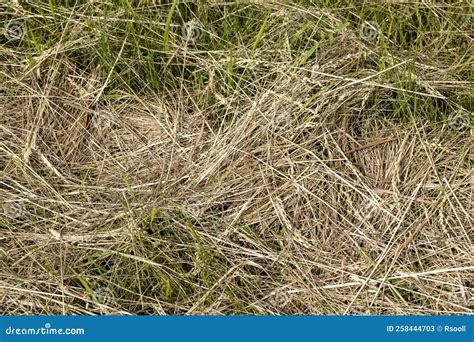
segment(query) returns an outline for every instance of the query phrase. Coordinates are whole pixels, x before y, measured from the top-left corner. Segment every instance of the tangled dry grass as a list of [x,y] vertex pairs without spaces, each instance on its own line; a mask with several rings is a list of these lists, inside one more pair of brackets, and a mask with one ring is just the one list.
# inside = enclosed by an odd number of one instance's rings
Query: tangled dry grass
[[[469,58],[469,45],[460,52],[438,46],[413,58],[401,50],[381,50],[360,37],[357,27],[338,29],[344,21],[340,11],[310,7],[283,8],[274,4],[260,4],[269,14],[264,33],[254,44],[237,46],[232,50],[209,50],[181,42],[178,32],[170,32],[169,63],[207,74],[200,89],[191,72],[173,75],[177,83],[160,93],[108,89],[113,74],[99,68],[80,68],[67,54],[95,45],[97,36],[81,36],[81,17],[70,22],[76,40],[63,40],[28,63],[16,47],[5,45],[0,49],[3,61],[8,61],[0,104],[0,193],[4,209],[0,221],[0,313],[5,314],[379,314],[472,314],[474,308],[472,202],[473,188],[471,127],[450,125],[438,111],[464,110],[459,97],[472,98],[472,79],[458,77]],[[316,27],[302,38],[305,42],[333,40],[322,49],[295,58],[287,36],[299,31],[312,17],[327,30],[333,29],[333,36],[321,37]],[[133,72],[140,70],[125,54],[113,57],[124,60]],[[217,21],[203,28],[213,34]],[[464,33],[460,37],[472,44],[472,36]]]

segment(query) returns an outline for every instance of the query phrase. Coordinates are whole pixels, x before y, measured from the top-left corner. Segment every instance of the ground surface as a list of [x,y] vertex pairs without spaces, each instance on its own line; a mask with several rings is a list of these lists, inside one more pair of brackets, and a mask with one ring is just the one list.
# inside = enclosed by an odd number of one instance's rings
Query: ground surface
[[472,134],[473,86],[473,8],[469,1],[317,1],[279,2],[252,1],[162,3],[158,1],[2,1],[0,5],[1,38],[0,47],[0,314],[472,314],[474,308]]

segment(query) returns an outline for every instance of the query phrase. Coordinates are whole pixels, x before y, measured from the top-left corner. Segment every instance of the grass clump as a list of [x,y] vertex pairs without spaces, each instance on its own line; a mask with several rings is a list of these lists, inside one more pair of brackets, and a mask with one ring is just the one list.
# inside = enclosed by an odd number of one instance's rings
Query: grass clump
[[259,314],[473,314],[472,150],[472,5],[467,2],[253,1],[68,1],[27,2],[22,0],[1,2],[0,75],[0,296],[3,314],[201,314],[224,315]]

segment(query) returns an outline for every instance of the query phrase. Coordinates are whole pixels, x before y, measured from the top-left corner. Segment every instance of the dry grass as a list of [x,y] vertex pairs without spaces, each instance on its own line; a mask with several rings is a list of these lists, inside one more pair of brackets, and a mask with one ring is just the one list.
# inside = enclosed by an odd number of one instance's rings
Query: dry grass
[[[17,47],[6,44],[0,47],[4,67],[4,96],[0,97],[0,191],[4,212],[0,218],[0,313],[10,314],[472,314],[474,308],[472,202],[473,188],[471,127],[456,131],[439,112],[465,108],[460,99],[472,100],[472,79],[463,67],[472,65],[468,46],[455,51],[440,44],[442,32],[414,59],[406,49],[381,48],[360,38],[357,27],[337,28],[345,21],[342,11],[311,6],[290,9],[270,4],[256,6],[270,15],[261,37],[248,44],[235,45],[232,52],[185,44],[171,31],[168,64],[175,65],[174,82],[161,92],[109,89],[115,74],[100,68],[82,68],[72,62],[67,50],[95,46],[97,37],[80,37],[81,19],[70,20],[77,42],[65,39],[34,57],[37,63],[32,67]],[[315,17],[334,36],[320,37],[315,28],[302,39],[308,52],[315,40],[326,45],[314,55],[297,54],[290,46],[290,37],[306,23],[299,18]],[[185,66],[206,74],[205,82],[195,80],[190,72],[175,73]],[[114,54],[141,77],[140,69],[123,52]],[[465,25],[459,36],[473,44]],[[211,37],[219,20],[206,27]],[[429,9],[448,18],[442,7]]]

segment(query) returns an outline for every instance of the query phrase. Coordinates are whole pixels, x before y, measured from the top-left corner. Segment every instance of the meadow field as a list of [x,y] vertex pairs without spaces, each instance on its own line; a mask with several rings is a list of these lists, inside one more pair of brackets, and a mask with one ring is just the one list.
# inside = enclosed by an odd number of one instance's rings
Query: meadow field
[[0,315],[470,315],[474,314],[473,180],[474,8],[472,1],[386,0],[239,1],[79,0],[0,0]]

